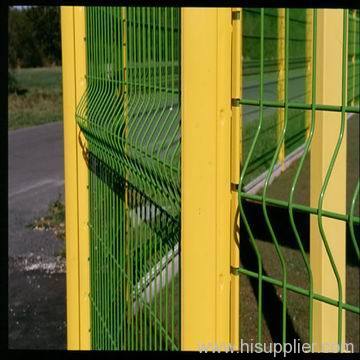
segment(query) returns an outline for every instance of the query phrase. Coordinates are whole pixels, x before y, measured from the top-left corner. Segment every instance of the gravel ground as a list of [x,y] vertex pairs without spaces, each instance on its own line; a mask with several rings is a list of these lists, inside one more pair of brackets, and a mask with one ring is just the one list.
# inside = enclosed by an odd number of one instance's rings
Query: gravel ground
[[64,242],[60,240],[50,231],[35,231],[28,227],[36,219],[47,214],[49,203],[55,200],[64,193],[63,156],[63,144],[62,123],[55,123],[40,126],[9,131],[9,182],[8,205],[9,220],[8,277],[8,344],[10,349],[66,349],[66,297],[65,274],[65,260],[60,256],[64,247]]

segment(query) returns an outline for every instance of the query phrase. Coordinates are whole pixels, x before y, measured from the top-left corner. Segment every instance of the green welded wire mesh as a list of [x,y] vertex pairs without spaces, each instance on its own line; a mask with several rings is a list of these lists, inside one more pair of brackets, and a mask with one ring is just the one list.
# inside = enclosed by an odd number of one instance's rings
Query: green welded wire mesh
[[90,205],[89,223],[90,233],[90,267],[91,343],[92,349],[153,350],[176,350],[180,348],[179,305],[179,288],[180,180],[180,95],[179,87],[180,13],[178,8],[120,7],[86,7],[86,32],[87,88],[76,109],[76,119],[87,140],[88,164],[90,171],[89,187]]
[[179,63],[179,10],[172,8],[128,8],[123,11],[119,8],[100,8],[90,8],[87,12],[87,61],[88,66],[87,77],[88,89],[77,108],[77,121],[88,139],[104,149],[99,157],[127,177],[128,181],[150,194],[153,200],[175,215],[179,209],[179,156],[180,152]]
[[[277,102],[279,95],[278,86],[281,81],[279,77],[280,64],[284,64],[284,59],[278,52],[279,41],[283,39],[279,33],[278,24],[281,18],[280,9],[272,8],[265,8],[264,13],[264,57],[263,61],[264,75],[264,101],[270,104],[263,109],[264,123],[261,129],[261,137],[268,139],[257,146],[250,162],[244,181],[248,183],[255,180],[266,171],[271,161],[277,139],[278,108],[272,106],[271,102]],[[260,80],[259,76],[260,68],[260,24],[261,18],[260,9],[252,8],[244,8],[242,16],[242,27],[243,45],[242,49],[243,67],[243,97],[250,101],[243,106],[243,139],[242,146],[245,157],[250,148],[257,129],[257,120],[259,116],[258,95],[260,87]],[[308,70],[311,63],[311,55],[307,51],[307,44],[311,42],[311,34],[307,30],[307,26],[311,24],[311,18],[307,17],[307,9],[290,9],[289,20],[289,45],[288,52],[289,62],[288,71],[289,77],[288,92],[289,102],[306,103],[311,93],[309,86],[311,74]],[[359,65],[360,45],[359,11],[351,10],[349,16],[348,39],[348,106],[358,104],[359,94]],[[306,113],[303,109],[289,108],[288,115],[288,125],[284,142],[285,156],[290,156],[304,147],[309,125],[306,121]]]
[[[289,18],[289,81],[291,85],[288,90],[290,100],[303,102],[309,90],[306,86],[307,77],[306,70],[310,59],[306,51],[307,42],[311,40],[306,33],[307,24],[306,9],[292,9]],[[260,9],[244,8],[242,25],[243,33],[243,98],[257,100],[260,86],[259,78],[260,66]],[[281,18],[280,9],[270,8],[264,10],[264,99],[272,101],[278,100],[278,87],[281,81],[280,76],[280,65],[284,63],[283,54],[279,54],[279,42],[284,40],[279,32],[278,25]],[[274,108],[265,108],[264,113],[264,125],[262,129],[262,136],[266,137],[268,141],[262,143],[262,146],[257,148],[255,153],[251,160],[245,181],[249,182],[265,171],[271,160],[274,149],[273,144],[276,143],[277,133],[278,109]],[[305,140],[306,126],[304,112],[294,109],[288,117],[289,127],[285,140],[285,150],[286,156],[303,144]],[[251,144],[257,128],[256,120],[259,116],[258,106],[243,106],[243,153],[247,153]]]
[[[266,62],[271,53],[267,42],[273,40],[266,37],[266,18],[268,10],[257,9],[253,11],[259,15],[258,30],[253,29],[253,33],[259,33],[258,51],[259,55],[259,83],[257,96],[247,98],[243,91],[243,97],[233,102],[233,106],[239,106],[245,112],[245,105],[256,107],[258,119],[242,164],[238,190],[240,225],[240,267],[231,271],[251,281],[255,295],[256,311],[248,320],[254,322],[256,342],[263,343],[265,330],[264,319],[271,311],[271,321],[277,329],[271,335],[273,339],[277,330],[277,341],[284,343],[293,338],[295,333],[289,320],[290,299],[294,294],[306,301],[298,317],[307,317],[305,336],[302,341],[313,343],[313,305],[315,300],[335,306],[338,314],[338,345],[344,344],[345,340],[342,336],[342,321],[345,311],[347,316],[356,315],[355,323],[359,324],[360,305],[342,298],[342,282],[327,239],[327,235],[323,225],[324,219],[330,218],[347,224],[347,257],[351,258],[358,269],[360,259],[359,248],[359,177],[357,176],[354,187],[346,190],[351,192],[351,200],[345,215],[324,209],[323,201],[345,131],[345,125],[349,112],[359,116],[359,107],[348,101],[351,78],[348,73],[355,70],[349,65],[351,42],[355,36],[348,24],[350,18],[356,19],[353,11],[343,10],[343,22],[342,75],[341,106],[316,103],[316,58],[317,10],[312,10],[312,48],[310,61],[312,62],[311,87],[311,100],[307,102],[300,98],[294,99],[290,97],[291,77],[291,14],[294,9],[285,9],[285,48],[284,67],[285,71],[284,100],[269,99],[265,97],[266,77]],[[314,135],[316,111],[337,111],[341,117],[341,124],[338,136],[326,175],[319,195],[317,207],[312,207],[301,203],[295,199],[295,193],[309,153]],[[304,139],[304,149],[291,179],[290,191],[285,200],[269,194],[270,180],[277,162],[280,149],[286,138],[286,134],[291,124],[290,113],[292,109],[303,112],[310,111],[311,117],[309,136]],[[305,245],[307,234],[302,219],[308,227],[310,215],[316,215],[321,238],[333,273],[338,292],[337,298],[331,298],[315,292],[313,286],[313,270],[310,265],[308,250]],[[256,152],[256,148],[269,141],[273,144],[266,167],[265,182],[259,194],[252,194],[244,190],[248,173],[252,171],[251,165]],[[267,122],[266,109],[280,109],[284,109],[284,122],[280,136],[269,139],[262,131]],[[305,283],[299,285],[289,278],[289,274],[298,264],[289,264],[286,258],[289,252],[284,250],[291,240],[293,241],[305,274]],[[276,276],[265,271],[264,264],[268,256],[264,251],[263,241],[259,241],[260,226],[266,234],[270,245],[266,249],[272,248],[272,257],[269,261],[270,267],[277,267]],[[268,295],[272,290],[280,309],[276,316]],[[241,249],[242,243],[246,247],[246,251]],[[245,9],[245,13],[253,10]],[[346,171],[356,171],[354,168]]]

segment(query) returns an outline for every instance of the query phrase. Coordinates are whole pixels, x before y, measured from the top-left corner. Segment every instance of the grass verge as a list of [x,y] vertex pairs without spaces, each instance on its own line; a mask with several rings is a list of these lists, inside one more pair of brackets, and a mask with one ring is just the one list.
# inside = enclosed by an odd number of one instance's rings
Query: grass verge
[[[45,216],[35,220],[33,223],[26,225],[30,228],[36,231],[52,231],[57,238],[65,242],[65,207],[60,195],[59,195],[58,199],[53,202],[51,202],[48,208],[48,212]],[[61,252],[60,256],[65,257],[65,249]]]
[[62,120],[62,98],[61,75],[61,67],[52,67],[50,68],[31,68],[15,70],[13,74],[17,84],[21,89],[21,91],[16,91],[8,95],[8,129],[12,130],[24,127],[38,125]]

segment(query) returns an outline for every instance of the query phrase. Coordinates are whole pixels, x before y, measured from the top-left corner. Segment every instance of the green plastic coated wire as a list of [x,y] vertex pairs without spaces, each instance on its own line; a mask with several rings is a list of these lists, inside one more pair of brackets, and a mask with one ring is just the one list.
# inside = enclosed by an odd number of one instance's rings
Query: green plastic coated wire
[[[270,63],[269,59],[265,60],[264,41],[276,41],[276,37],[264,36],[264,16],[277,17],[271,13],[265,14],[264,9],[255,10],[246,8],[245,11],[259,17],[260,35],[252,34],[243,35],[260,41],[260,57],[258,63],[254,62],[254,68],[258,67],[260,76],[258,87],[260,91],[259,97],[254,99],[250,98],[233,99],[232,106],[240,106],[251,105],[257,108],[259,115],[259,122],[255,131],[249,135],[243,134],[244,141],[252,141],[249,150],[245,151],[246,156],[241,168],[238,191],[239,210],[242,224],[249,236],[249,240],[257,261],[257,272],[241,267],[232,269],[233,273],[250,277],[258,280],[258,306],[257,339],[260,343],[262,339],[262,316],[263,298],[262,289],[264,281],[282,289],[282,312],[281,327],[283,344],[287,339],[286,318],[288,307],[287,290],[308,298],[308,340],[312,345],[313,339],[313,302],[316,300],[337,307],[338,313],[338,344],[340,349],[343,342],[342,335],[342,322],[344,310],[360,315],[360,309],[358,305],[346,303],[343,299],[343,288],[337,267],[327,240],[327,236],[323,224],[323,219],[328,218],[347,223],[349,230],[349,236],[358,264],[360,259],[358,230],[360,222],[360,218],[355,211],[358,198],[360,185],[357,181],[347,213],[340,213],[324,209],[323,202],[345,131],[346,114],[360,114],[359,107],[354,105],[353,98],[358,99],[358,90],[352,86],[359,70],[352,67],[359,63],[356,59],[360,53],[356,46],[350,46],[355,36],[359,36],[358,25],[356,14],[349,18],[349,11],[345,9],[343,13],[342,56],[342,88],[341,105],[316,104],[316,90],[317,10],[313,9],[312,30],[312,70],[311,89],[306,89],[306,93],[311,91],[311,103],[306,103],[289,97],[289,82],[294,80],[289,75],[289,66],[292,62],[289,53],[289,45],[291,41],[289,34],[291,17],[287,8],[285,12],[285,57],[277,61],[285,61],[285,93],[282,101],[264,99],[264,86],[270,85],[265,80],[264,63]],[[320,192],[317,207],[312,207],[296,203],[294,197],[299,181],[315,132],[316,111],[328,111],[340,113],[341,119],[341,126],[335,147]],[[311,111],[311,119],[308,137],[304,141],[304,149],[297,164],[295,174],[292,180],[288,201],[275,198],[267,195],[268,188],[271,180],[281,146],[287,139],[287,129],[290,120],[289,109],[301,111]],[[295,216],[296,212],[309,215],[316,215],[321,238],[333,271],[338,289],[337,300],[314,292],[313,285],[313,272],[304,245]],[[285,258],[274,230],[274,224],[270,218],[268,212],[268,206],[273,206],[287,209],[289,216],[289,222],[307,274],[308,288],[292,285],[288,280],[288,271],[286,267]],[[259,205],[262,209],[264,220],[281,266],[281,279],[263,275],[263,258],[254,236],[256,224],[251,223],[245,209],[245,205],[250,202]],[[284,122],[282,131],[271,149],[258,153],[255,150],[268,135],[276,130],[276,124],[266,125],[267,121],[264,115],[264,108],[274,109],[284,108]],[[252,194],[244,191],[245,180],[250,172],[267,162],[262,194]],[[350,20],[357,25],[347,26]],[[350,72],[355,75],[347,76]]]
[[180,12],[178,8],[118,7],[87,7],[86,15],[87,88],[76,109],[76,119],[87,140],[89,175],[89,196],[90,262],[91,344],[93,349],[120,350],[176,350],[180,349],[179,302],[178,262],[175,251],[179,245],[180,229],[180,101],[179,76]]

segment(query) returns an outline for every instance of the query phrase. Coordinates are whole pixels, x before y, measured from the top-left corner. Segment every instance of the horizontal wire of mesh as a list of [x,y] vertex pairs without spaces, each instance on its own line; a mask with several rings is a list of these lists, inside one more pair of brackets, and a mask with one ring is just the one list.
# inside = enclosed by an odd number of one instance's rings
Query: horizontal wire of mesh
[[[356,18],[353,11],[344,10],[343,22],[344,26],[342,56],[342,72],[341,105],[316,104],[316,58],[317,10],[312,10],[311,23],[312,42],[311,47],[311,96],[309,101],[290,101],[289,95],[290,73],[290,10],[285,8],[284,89],[284,97],[283,101],[265,100],[264,91],[266,77],[264,69],[266,58],[265,17],[265,9],[254,11],[259,13],[259,53],[260,61],[259,72],[260,78],[257,97],[249,100],[245,95],[234,104],[244,110],[244,104],[257,106],[258,113],[257,123],[242,165],[238,191],[240,221],[240,267],[231,270],[245,280],[240,286],[242,296],[246,290],[245,282],[250,282],[253,294],[244,299],[241,306],[251,308],[254,312],[240,318],[242,325],[261,344],[265,338],[284,343],[301,335],[301,340],[312,344],[313,338],[313,305],[315,301],[329,304],[337,308],[338,320],[337,334],[339,347],[345,340],[342,336],[342,321],[346,314],[346,320],[353,322],[346,329],[346,337],[351,330],[355,334],[353,339],[358,342],[358,334],[360,307],[356,296],[343,298],[342,293],[343,286],[336,263],[328,243],[328,234],[323,227],[326,219],[345,223],[347,260],[351,263],[347,270],[346,281],[352,282],[350,276],[355,276],[355,290],[358,294],[356,282],[360,258],[359,245],[359,178],[355,167],[347,170],[347,174],[354,180],[346,191],[351,194],[347,202],[347,213],[340,213],[324,208],[323,198],[327,191],[329,182],[344,134],[347,114],[353,112],[355,117],[354,123],[358,130],[359,107],[349,105],[349,82],[353,79],[348,77],[349,69],[348,55],[354,35],[347,30],[350,17]],[[294,193],[304,192],[304,188],[299,188],[300,179],[303,174],[314,135],[316,111],[336,111],[341,119],[338,136],[326,175],[320,191],[317,207],[312,207],[297,200]],[[289,189],[285,199],[281,199],[276,195],[276,191],[271,191],[270,180],[279,156],[280,148],[284,142],[289,124],[289,113],[293,109],[310,112],[309,134],[304,141],[304,150],[291,173]],[[309,259],[309,230],[310,216],[316,215],[321,239],[330,263],[337,289],[337,297],[331,297],[316,293],[313,285],[314,271],[311,267]],[[266,167],[266,175],[264,185],[259,194],[251,194],[244,191],[245,180],[258,146],[270,141],[272,145]],[[269,140],[262,131],[266,125],[265,108],[284,109],[284,120],[280,135]],[[293,311],[293,301],[300,301],[299,309]],[[295,273],[294,277],[290,277],[291,272]],[[241,337],[248,336],[242,332]],[[298,328],[301,322],[303,329]],[[285,171],[283,177],[287,176]]]

